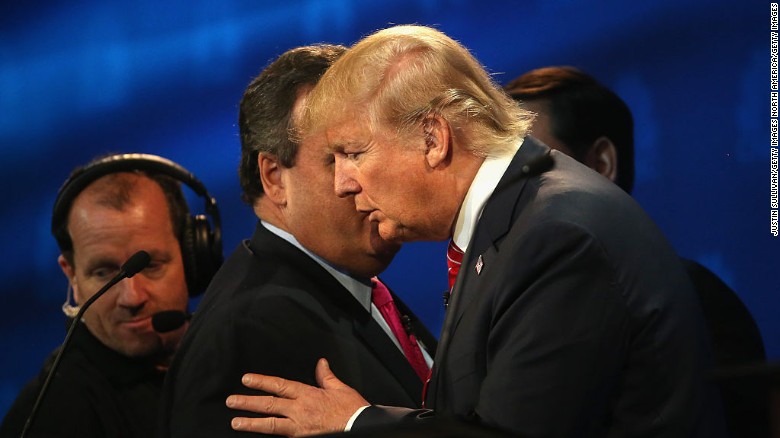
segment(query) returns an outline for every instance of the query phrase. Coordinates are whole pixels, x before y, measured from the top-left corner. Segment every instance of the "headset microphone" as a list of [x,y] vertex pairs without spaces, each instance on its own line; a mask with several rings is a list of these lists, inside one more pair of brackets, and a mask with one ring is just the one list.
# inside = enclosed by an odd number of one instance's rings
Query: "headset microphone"
[[39,392],[38,396],[26,421],[23,429],[20,438],[24,438],[29,430],[33,422],[39,407],[59,365],[61,359],[77,326],[86,310],[90,307],[92,303],[118,282],[126,278],[130,278],[145,268],[150,263],[150,255],[145,251],[138,251],[127,260],[121,267],[116,276],[115,276],[83,304],[76,315],[72,324],[71,324],[61,347],[53,362],[52,366]]
[[152,325],[154,330],[159,333],[166,333],[177,329],[184,325],[186,321],[190,320],[193,314],[177,310],[167,310],[156,313],[152,315]]

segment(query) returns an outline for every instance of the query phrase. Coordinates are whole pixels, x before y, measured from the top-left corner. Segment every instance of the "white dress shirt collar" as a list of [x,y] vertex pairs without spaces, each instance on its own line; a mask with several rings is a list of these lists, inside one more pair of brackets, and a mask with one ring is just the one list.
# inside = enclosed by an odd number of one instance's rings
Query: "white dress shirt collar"
[[504,154],[498,157],[489,157],[484,160],[470,186],[459,211],[453,234],[453,239],[458,248],[465,252],[473,235],[476,225],[480,218],[485,205],[517,152],[522,145],[524,139],[520,139]]

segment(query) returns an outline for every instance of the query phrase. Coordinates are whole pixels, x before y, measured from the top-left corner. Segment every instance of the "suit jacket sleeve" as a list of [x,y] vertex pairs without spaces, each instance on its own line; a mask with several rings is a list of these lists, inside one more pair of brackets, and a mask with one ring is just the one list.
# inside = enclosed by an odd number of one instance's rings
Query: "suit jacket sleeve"
[[527,431],[529,435],[559,436],[586,432],[588,420],[588,404],[603,406],[606,395],[618,382],[609,376],[618,376],[627,340],[627,319],[624,305],[610,261],[598,241],[576,227],[562,224],[537,230],[533,239],[524,240],[521,246],[505,246],[503,258],[513,260],[514,272],[504,272],[503,285],[493,297],[490,319],[482,322],[490,326],[485,352],[487,368],[485,378],[479,389],[475,415],[487,423],[513,425],[512,429]]
[[372,405],[365,409],[356,419],[352,426],[351,431],[357,432],[403,424],[409,424],[432,419],[435,415],[435,411],[428,409],[414,409],[401,407],[377,405]]

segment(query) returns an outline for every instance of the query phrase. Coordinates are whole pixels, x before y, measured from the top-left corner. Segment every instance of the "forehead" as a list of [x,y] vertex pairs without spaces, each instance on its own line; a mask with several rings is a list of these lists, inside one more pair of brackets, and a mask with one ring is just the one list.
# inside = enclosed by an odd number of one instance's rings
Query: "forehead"
[[397,132],[392,126],[376,122],[372,123],[371,117],[353,110],[348,116],[339,118],[339,120],[331,122],[324,126],[323,131],[327,144],[326,146],[329,152],[340,152],[348,148],[352,149],[365,147],[371,143],[379,142],[383,143],[398,137]]
[[307,152],[315,150],[324,151],[326,150],[328,143],[328,139],[325,131],[320,131],[313,133],[307,134],[305,137],[301,138],[298,147],[300,152]]
[[156,206],[152,203],[146,202],[142,204],[131,204],[123,211],[99,206],[85,209],[76,209],[70,228],[73,245],[75,265],[86,269],[93,263],[103,260],[111,260],[119,264],[139,250],[145,250],[155,258],[165,254],[173,254],[178,247],[178,242],[164,209]]
[[69,226],[72,236],[75,231],[103,227],[107,228],[131,225],[135,227],[142,226],[149,229],[172,230],[172,225],[167,200],[162,188],[153,180],[145,176],[134,174],[127,174],[130,178],[124,178],[122,182],[115,178],[104,177],[91,184],[75,198],[69,213]]

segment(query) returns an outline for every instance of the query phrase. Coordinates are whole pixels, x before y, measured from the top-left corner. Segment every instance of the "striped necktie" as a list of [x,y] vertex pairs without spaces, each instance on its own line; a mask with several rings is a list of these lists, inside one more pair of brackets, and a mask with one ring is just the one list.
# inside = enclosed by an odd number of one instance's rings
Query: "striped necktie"
[[429,373],[429,369],[416,338],[412,332],[408,317],[404,317],[407,323],[405,326],[402,322],[400,314],[388,289],[378,278],[374,277],[372,280],[373,285],[372,292],[372,300],[374,304],[380,312],[398,341],[406,358],[422,382],[425,380]]
[[448,279],[448,283],[450,291],[451,291],[453,287],[463,259],[464,252],[451,240],[448,247],[447,252]]

